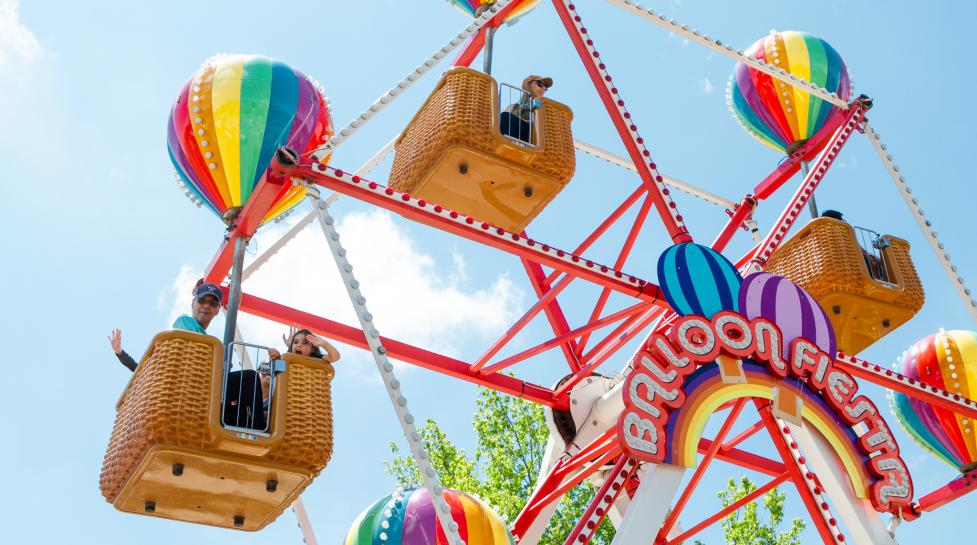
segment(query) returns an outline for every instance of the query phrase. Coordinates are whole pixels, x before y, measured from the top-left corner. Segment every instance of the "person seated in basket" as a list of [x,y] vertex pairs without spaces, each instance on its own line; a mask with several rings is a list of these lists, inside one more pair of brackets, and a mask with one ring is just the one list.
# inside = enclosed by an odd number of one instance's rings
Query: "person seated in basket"
[[552,78],[535,75],[530,75],[523,80],[521,97],[519,101],[509,106],[506,110],[500,114],[500,132],[504,135],[512,137],[527,143],[534,143],[533,126],[537,116],[536,111],[542,107],[542,99],[547,91],[553,84]]
[[[222,305],[223,293],[219,286],[209,283],[199,282],[194,289],[190,315],[185,314],[178,317],[171,326],[172,329],[188,331],[201,334],[206,334],[206,329],[219,312]],[[108,338],[111,346],[120,362],[131,371],[135,371],[137,363],[122,347],[121,329],[115,329]]]
[[[287,353],[308,357],[320,358],[329,363],[334,363],[340,359],[340,355],[334,346],[323,338],[316,335],[309,330],[304,328],[293,331],[287,338],[284,334],[282,338],[287,347]],[[268,410],[270,387],[271,362],[277,360],[281,358],[281,353],[273,348],[269,348],[268,353],[271,361],[267,365],[263,365],[259,370],[263,399],[264,411]]]
[[[862,253],[870,278],[877,280],[881,280],[886,281],[884,264],[880,257],[860,246]],[[845,222],[848,223],[843,217],[842,213],[838,211],[829,209],[824,211],[821,216]]]

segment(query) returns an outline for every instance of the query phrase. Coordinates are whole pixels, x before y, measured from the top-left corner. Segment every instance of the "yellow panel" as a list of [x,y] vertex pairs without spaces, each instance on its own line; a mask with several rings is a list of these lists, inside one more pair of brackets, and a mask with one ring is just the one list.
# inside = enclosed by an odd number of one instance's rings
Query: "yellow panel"
[[[258,464],[186,449],[153,448],[113,504],[122,511],[251,531],[259,530],[275,519],[298,495],[310,481],[301,474]],[[178,471],[173,470],[176,463],[180,466]]]

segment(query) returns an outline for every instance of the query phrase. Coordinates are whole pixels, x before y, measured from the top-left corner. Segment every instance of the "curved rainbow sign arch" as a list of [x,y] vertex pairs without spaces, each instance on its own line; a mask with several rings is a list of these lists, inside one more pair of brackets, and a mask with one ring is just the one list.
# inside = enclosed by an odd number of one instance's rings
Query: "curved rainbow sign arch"
[[865,499],[870,498],[870,489],[873,479],[866,468],[869,458],[857,448],[858,437],[851,428],[841,421],[824,400],[812,390],[803,386],[799,387],[792,381],[785,381],[774,375],[764,365],[747,360],[743,362],[743,369],[749,382],[742,384],[729,384],[724,382],[717,365],[707,365],[699,368],[687,377],[683,385],[687,400],[682,406],[670,413],[665,429],[666,441],[669,446],[663,462],[686,467],[695,467],[697,463],[698,445],[707,421],[717,409],[726,403],[741,398],[759,398],[775,400],[775,389],[789,388],[803,400],[802,416],[804,421],[811,424],[831,446],[848,475],[856,496]]
[[[787,390],[803,390],[801,399],[820,400],[803,404],[800,418],[820,431],[840,452],[856,492],[862,492],[878,511],[897,513],[909,506],[913,496],[913,482],[887,423],[873,401],[858,393],[858,385],[850,374],[834,366],[834,358],[813,342],[801,337],[793,338],[785,354],[781,340],[785,335],[775,323],[764,317],[747,318],[733,311],[720,311],[710,318],[694,315],[683,316],[673,323],[669,335],[653,334],[645,347],[636,354],[631,364],[633,369],[623,384],[624,409],[617,424],[618,441],[629,456],[647,462],[692,466],[696,464],[695,450],[704,421],[724,400],[743,396],[775,398],[773,386]],[[708,388],[697,388],[690,381],[699,368],[719,367],[714,363],[721,356],[745,361],[742,382],[728,382],[716,393]],[[765,373],[746,374],[752,363],[765,369]],[[682,422],[672,424],[672,417],[683,418],[681,412],[686,406],[691,407]],[[822,404],[829,408],[834,418],[818,409]],[[841,421],[849,428],[850,436],[839,429]],[[804,383],[803,388],[791,388],[790,382]],[[858,450],[862,456],[853,453],[844,444]],[[861,470],[854,468],[861,457]]]

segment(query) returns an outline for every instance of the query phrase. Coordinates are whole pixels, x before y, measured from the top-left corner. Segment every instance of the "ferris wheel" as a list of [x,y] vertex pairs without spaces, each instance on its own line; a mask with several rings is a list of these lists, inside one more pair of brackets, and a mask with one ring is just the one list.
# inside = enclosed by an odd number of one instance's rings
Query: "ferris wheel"
[[[588,480],[598,492],[564,544],[587,543],[605,518],[617,528],[614,545],[679,544],[780,484],[791,485],[824,543],[895,543],[896,528],[967,494],[977,483],[977,397],[968,380],[977,373],[977,333],[942,331],[915,344],[892,371],[855,355],[912,318],[924,304],[923,288],[905,240],[849,225],[839,214],[819,216],[814,193],[851,137],[866,135],[972,318],[977,322],[977,306],[937,232],[866,117],[873,100],[852,96],[847,68],[828,42],[802,32],[774,32],[742,51],[628,0],[607,0],[624,11],[737,62],[726,97],[735,117],[753,137],[784,154],[784,160],[741,199],[728,199],[661,174],[631,115],[579,7],[569,0],[553,0],[553,6],[628,154],[623,158],[573,137],[571,108],[532,90],[549,88],[545,78],[531,75],[520,88],[495,81],[490,72],[495,29],[534,8],[540,0],[497,0],[492,3],[455,1],[474,21],[343,128],[334,129],[329,102],[317,82],[283,63],[258,56],[215,56],[187,81],[173,108],[167,137],[171,157],[188,197],[226,221],[226,234],[203,279],[226,290],[227,318],[223,341],[186,332],[159,333],[123,395],[102,473],[102,494],[120,510],[246,530],[260,530],[292,505],[308,540],[315,537],[298,496],[328,464],[332,449],[331,365],[292,353],[269,363],[271,395],[259,423],[227,420],[228,393],[249,375],[232,375],[232,360],[252,346],[239,339],[236,317],[241,311],[287,325],[301,324],[322,336],[371,352],[426,488],[439,543],[467,544],[455,514],[464,501],[440,485],[390,360],[397,360],[545,406],[551,433],[535,491],[507,532],[522,545],[536,545],[564,493]],[[382,315],[372,315],[329,208],[340,197],[353,198],[480,245],[518,262],[538,296],[530,308],[477,358],[467,362],[381,335]],[[246,278],[312,222],[319,224],[359,322],[357,328],[250,294],[243,289]],[[574,248],[559,248],[531,236],[533,221],[574,177],[577,152],[591,154],[638,174],[640,181],[627,198],[597,218],[598,226]],[[404,131],[355,171],[329,164],[334,151],[442,60],[455,54],[451,65]],[[883,409],[858,391],[861,380],[892,390],[894,411],[911,436],[963,475],[935,491],[917,492]],[[770,477],[741,500],[683,529],[676,523],[715,459]],[[658,258],[657,280],[628,273],[627,262],[643,229],[658,219],[674,243]],[[313,210],[245,268],[245,246],[261,226],[289,212],[305,198]],[[718,234],[692,234],[681,213],[681,192],[705,199],[729,217]],[[542,385],[509,374],[513,367],[549,351],[559,351],[567,366]],[[599,293],[586,322],[571,326],[559,297],[572,283],[587,284]],[[802,179],[773,225],[761,227],[752,214],[801,172]],[[553,336],[527,349],[499,357],[537,316],[544,316]],[[628,229],[614,263],[599,263],[586,254],[617,225]],[[778,456],[766,457],[742,448],[744,440],[767,434]],[[728,244],[741,230],[755,245],[744,256],[723,256]],[[365,176],[392,151],[395,157],[386,184]],[[732,429],[748,407],[760,418],[732,438]],[[717,434],[703,437],[707,419],[718,412],[725,416]],[[612,360],[624,363],[620,373],[607,377],[595,371]],[[813,219],[791,234],[809,208]],[[620,353],[638,339],[641,345],[633,355]],[[484,50],[482,71],[469,67]],[[628,301],[612,311],[611,295]],[[629,226],[621,218],[636,210]]]

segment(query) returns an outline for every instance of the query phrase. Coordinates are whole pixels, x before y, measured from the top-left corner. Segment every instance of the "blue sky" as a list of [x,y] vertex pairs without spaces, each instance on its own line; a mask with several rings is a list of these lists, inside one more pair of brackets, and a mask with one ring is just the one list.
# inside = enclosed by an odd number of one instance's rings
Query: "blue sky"
[[[215,252],[224,230],[214,217],[192,206],[177,189],[165,149],[166,115],[181,85],[204,59],[216,53],[260,53],[282,59],[322,81],[341,127],[468,23],[444,2],[279,2],[274,7],[232,2],[78,3],[0,0],[0,147],[6,174],[0,182],[0,209],[9,220],[1,235],[7,266],[0,268],[4,311],[0,331],[8,352],[8,423],[0,454],[6,473],[0,520],[11,541],[51,543],[297,543],[301,537],[289,513],[261,533],[246,534],[118,513],[99,496],[97,478],[117,399],[130,375],[113,357],[104,336],[122,326],[126,348],[134,355],[188,303],[187,287]],[[876,99],[870,117],[970,285],[977,268],[973,247],[973,112],[964,100],[975,83],[970,67],[973,6],[898,2],[771,2],[652,2],[652,8],[741,48],[775,28],[805,30],[826,39],[844,56],[858,91]],[[459,357],[475,359],[532,301],[518,261],[342,198],[334,210],[381,332]],[[743,133],[726,110],[723,91],[733,63],[605,3],[579,2],[589,30],[662,171],[736,201],[778,164],[779,156]],[[381,467],[390,441],[400,440],[399,430],[369,358],[346,347],[335,385],[336,451],[333,461],[304,497],[320,543],[337,543],[360,510],[389,491],[393,483]],[[818,194],[819,205],[843,210],[851,222],[908,239],[927,292],[927,304],[917,318],[862,354],[868,359],[887,365],[914,341],[941,328],[975,329],[866,139],[858,136],[848,145]],[[515,83],[528,73],[551,75],[556,82],[550,96],[573,107],[575,136],[622,155],[621,146],[549,2],[497,34],[494,76]],[[347,322],[350,315],[317,232],[311,228],[245,285],[246,290]],[[561,247],[574,247],[636,184],[636,176],[580,154],[575,180],[529,229],[533,237]],[[471,449],[474,388],[423,370],[401,368],[405,391],[415,414],[436,419],[457,442]],[[433,86],[445,63],[343,145],[332,164],[348,170],[357,167],[400,131]],[[899,530],[900,543],[964,540],[969,497]],[[923,452],[893,423],[920,495],[952,479],[955,473]],[[725,220],[721,209],[680,193],[678,203],[698,241],[710,241]],[[668,242],[662,227],[646,227],[626,270],[653,281],[656,258]],[[546,384],[564,373],[557,354],[548,354],[518,367],[519,375]],[[596,291],[581,284],[560,297],[574,325],[586,319]],[[724,467],[710,475],[688,512],[703,513],[715,508],[714,490],[737,471]],[[279,345],[280,327],[250,319],[242,324],[251,341]],[[612,262],[623,227],[586,254],[597,261]],[[777,195],[757,212],[761,227],[770,225],[787,195]],[[514,348],[529,346],[546,333],[545,323],[533,323]],[[261,252],[285,227],[276,225],[259,234],[254,246]],[[750,242],[741,232],[726,254],[738,257]],[[626,349],[605,366],[612,373],[625,364]],[[370,177],[384,181],[389,158]],[[863,384],[882,407],[884,392]],[[717,531],[703,535],[709,545],[721,542]],[[804,515],[792,499],[793,515]]]

